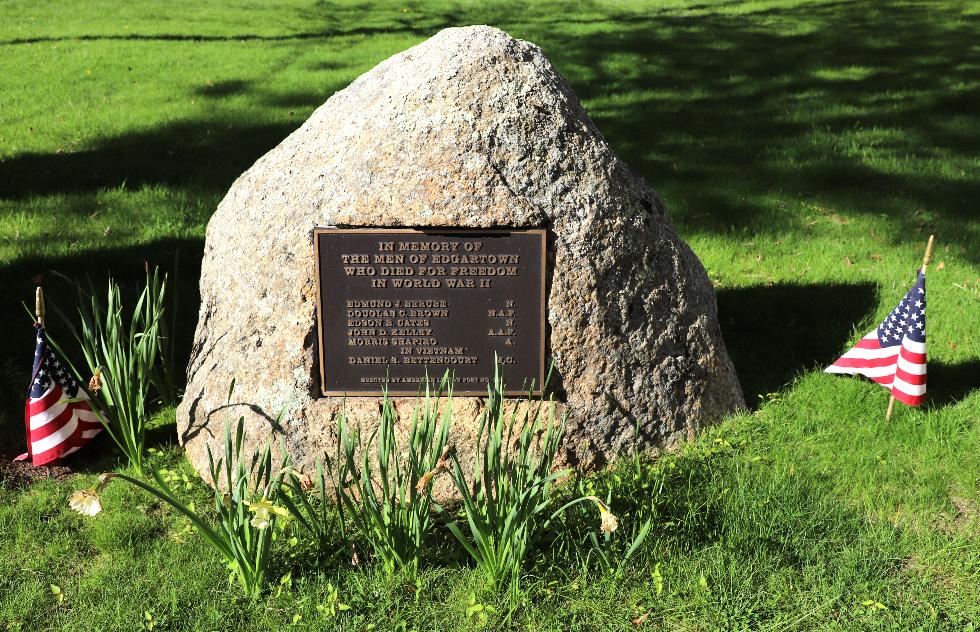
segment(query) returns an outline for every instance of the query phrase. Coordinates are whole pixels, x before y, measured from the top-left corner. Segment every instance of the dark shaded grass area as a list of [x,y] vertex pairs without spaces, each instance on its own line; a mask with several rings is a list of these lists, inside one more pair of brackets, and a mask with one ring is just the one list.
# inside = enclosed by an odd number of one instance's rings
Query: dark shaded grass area
[[[962,223],[977,216],[970,201],[978,198],[980,186],[976,178],[955,180],[934,173],[896,174],[867,166],[859,157],[806,141],[816,132],[842,136],[858,128],[896,131],[884,141],[896,152],[924,159],[939,147],[943,158],[972,159],[980,150],[980,138],[976,126],[950,131],[947,117],[980,110],[980,90],[948,92],[945,87],[980,80],[980,65],[965,63],[980,34],[980,25],[965,20],[954,27],[924,6],[870,6],[866,3],[841,2],[818,7],[775,9],[762,12],[777,23],[808,22],[809,31],[797,34],[778,33],[734,16],[665,17],[589,37],[587,46],[567,46],[560,59],[584,70],[585,82],[574,82],[578,92],[588,95],[642,92],[644,87],[670,87],[680,95],[675,101],[657,96],[620,104],[598,114],[597,123],[635,169],[657,183],[670,183],[669,197],[680,193],[681,208],[700,213],[697,218],[678,217],[684,232],[717,231],[744,226],[771,233],[800,227],[800,216],[782,212],[762,199],[774,192],[787,197],[805,198],[861,213],[887,213],[896,241],[934,229],[952,241],[977,239],[977,226]],[[648,63],[627,69],[594,62],[625,51]],[[854,66],[862,70],[859,80],[820,71]],[[912,212],[928,208],[927,217]]]
[[[236,121],[176,122],[147,132],[136,132],[117,138],[97,140],[93,149],[61,154],[23,154],[0,163],[0,196],[15,199],[33,195],[59,193],[93,193],[101,189],[124,186],[133,188],[156,184],[215,194],[225,191],[235,179],[261,156],[285,138],[299,123],[249,125]],[[220,98],[235,91],[234,86],[219,83],[207,90],[210,98]]]
[[756,286],[745,288],[723,288],[718,291],[718,309],[724,339],[740,380],[747,404],[752,408],[758,405],[762,396],[777,391],[802,372],[825,366],[833,362],[852,335],[851,326],[862,320],[877,304],[876,288],[871,284],[824,284],[802,285],[779,284],[771,286]]

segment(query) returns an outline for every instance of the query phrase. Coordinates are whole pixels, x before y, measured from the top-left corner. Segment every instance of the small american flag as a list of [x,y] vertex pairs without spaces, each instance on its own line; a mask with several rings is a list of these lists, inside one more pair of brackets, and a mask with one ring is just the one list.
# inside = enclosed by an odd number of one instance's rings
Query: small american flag
[[860,340],[854,347],[825,370],[830,373],[855,374],[863,375],[889,389],[897,400],[911,406],[920,405],[925,400],[926,386],[926,299],[924,274],[920,271],[916,283],[899,303],[877,328]]
[[36,345],[31,384],[25,407],[25,422],[27,430],[28,453],[19,458],[30,457],[34,466],[44,465],[71,454],[79,449],[102,430],[102,425],[89,404],[89,397],[73,380],[67,367],[63,366],[48,344],[43,327],[36,323]]

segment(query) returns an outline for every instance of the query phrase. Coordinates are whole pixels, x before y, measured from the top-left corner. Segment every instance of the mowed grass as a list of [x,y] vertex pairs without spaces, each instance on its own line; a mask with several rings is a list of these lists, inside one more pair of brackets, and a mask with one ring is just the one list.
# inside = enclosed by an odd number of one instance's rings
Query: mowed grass
[[[362,71],[447,26],[487,22],[539,45],[569,82],[613,147],[665,197],[679,232],[700,256],[716,286],[723,330],[751,408],[654,464],[626,461],[590,481],[597,491],[611,490],[624,532],[651,516],[656,526],[620,576],[597,571],[578,535],[596,526],[587,514],[569,516],[570,533],[536,553],[516,602],[490,592],[442,531],[418,577],[386,577],[368,561],[355,568],[344,555],[318,565],[305,545],[280,538],[270,594],[257,604],[242,603],[222,564],[171,510],[122,484],[109,486],[105,513],[92,521],[68,512],[65,497],[120,461],[104,440],[72,465],[81,475],[31,483],[0,479],[0,630],[134,630],[153,622],[154,629],[378,629],[566,629],[965,630],[980,626],[980,161],[980,5],[967,3],[750,2],[404,3],[43,3],[6,0],[0,9],[0,453],[7,460],[23,446],[22,402],[33,348],[21,301],[31,302],[32,275],[52,269],[74,276],[140,278],[144,259],[179,269],[183,353],[197,317],[196,277],[207,219],[235,177]],[[913,410],[899,405],[891,423],[883,422],[888,393],[875,385],[818,371],[884,317],[911,284],[929,233],[940,243],[929,276],[929,405]],[[191,474],[174,442],[172,410],[157,413],[153,464]],[[473,602],[496,608],[485,623],[466,613]],[[68,288],[51,283],[50,300],[70,306]],[[192,476],[187,496],[206,504],[202,484]]]

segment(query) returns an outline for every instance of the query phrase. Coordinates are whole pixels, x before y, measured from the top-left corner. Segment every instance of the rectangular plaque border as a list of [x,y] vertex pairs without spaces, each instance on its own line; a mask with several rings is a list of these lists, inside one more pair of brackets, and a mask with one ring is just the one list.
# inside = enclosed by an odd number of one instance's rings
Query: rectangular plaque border
[[[503,394],[508,397],[517,397],[526,396],[539,397],[543,395],[544,381],[546,376],[545,361],[547,330],[546,314],[547,308],[547,228],[447,228],[435,227],[413,228],[392,228],[376,227],[354,228],[335,228],[315,226],[312,233],[314,245],[316,299],[317,339],[320,385],[320,392],[323,397],[379,397],[384,395],[384,391],[334,391],[325,389],[323,329],[319,241],[318,235],[327,233],[338,234],[360,233],[399,234],[510,234],[517,233],[537,235],[541,238],[541,276],[540,315],[541,337],[539,364],[540,373],[534,390],[508,390]],[[487,390],[472,391],[468,390],[464,391],[453,388],[453,396],[487,396]],[[388,396],[416,396],[420,392],[416,389],[409,391],[388,390]]]

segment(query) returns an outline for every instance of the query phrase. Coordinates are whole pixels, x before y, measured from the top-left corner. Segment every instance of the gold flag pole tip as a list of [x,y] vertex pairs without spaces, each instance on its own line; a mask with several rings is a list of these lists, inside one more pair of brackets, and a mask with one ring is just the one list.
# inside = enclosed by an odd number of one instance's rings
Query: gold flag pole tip
[[43,329],[44,325],[45,309],[44,301],[43,288],[39,285],[36,289],[36,314],[37,322]]
[[923,275],[924,275],[928,266],[932,261],[935,245],[935,235],[930,235],[927,245],[922,264],[922,271]]

